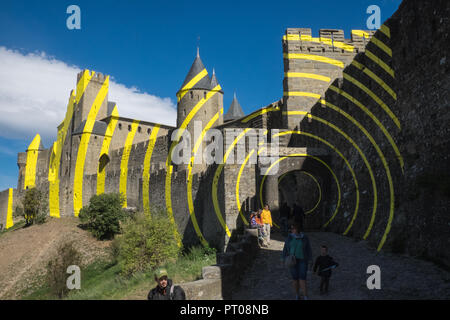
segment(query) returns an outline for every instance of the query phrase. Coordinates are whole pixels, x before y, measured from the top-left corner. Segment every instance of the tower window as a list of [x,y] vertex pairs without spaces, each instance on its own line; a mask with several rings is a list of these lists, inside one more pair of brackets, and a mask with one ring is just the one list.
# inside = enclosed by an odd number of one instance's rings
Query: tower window
[[141,127],[139,125],[138,130],[138,132],[141,133]]
[[122,128],[122,124],[120,122],[118,126],[119,130],[123,129]]
[[128,131],[131,131],[131,125],[128,125]]
[[147,134],[150,134],[151,132],[150,128],[147,129]]
[[183,116],[186,116],[186,111],[187,110],[183,109]]
[[205,100],[206,98],[206,96],[207,94],[205,90],[204,95]]
[[194,92],[190,91],[190,96],[192,100],[193,98],[193,93]]

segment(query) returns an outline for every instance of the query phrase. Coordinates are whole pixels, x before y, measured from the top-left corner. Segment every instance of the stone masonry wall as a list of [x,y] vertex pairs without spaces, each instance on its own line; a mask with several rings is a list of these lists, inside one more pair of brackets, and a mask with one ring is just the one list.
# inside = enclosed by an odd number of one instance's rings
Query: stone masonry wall
[[[335,146],[348,160],[356,175],[360,197],[358,213],[355,217],[356,189],[353,178],[344,161],[334,152],[331,165],[339,179],[343,194],[340,211],[333,222],[328,225],[330,230],[360,239],[366,238],[373,246],[430,259],[450,267],[450,255],[447,249],[450,244],[450,218],[447,210],[450,205],[448,159],[450,149],[448,124],[449,120],[450,82],[449,63],[450,7],[447,1],[421,1],[405,0],[394,15],[384,23],[390,32],[377,31],[373,37],[384,43],[386,47],[382,48],[372,41],[367,46],[365,52],[357,55],[354,63],[345,68],[343,78],[336,80],[324,95],[327,102],[338,108],[318,102],[311,110],[311,114],[332,124],[345,133],[359,147],[366,158],[367,163],[350,141],[331,127],[316,119],[302,119],[301,130],[316,134]],[[320,142],[309,138],[297,139],[293,137],[290,143],[311,146],[324,145]],[[368,166],[372,169],[377,191],[377,211],[373,216],[374,192]],[[367,134],[348,118],[348,114],[360,124]]]

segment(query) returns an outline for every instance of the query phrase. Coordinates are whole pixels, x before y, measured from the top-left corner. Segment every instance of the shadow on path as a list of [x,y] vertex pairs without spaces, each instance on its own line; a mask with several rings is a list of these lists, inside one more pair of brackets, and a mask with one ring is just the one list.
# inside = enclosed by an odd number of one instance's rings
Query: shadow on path
[[[319,295],[320,277],[314,275],[309,268],[307,278],[308,298],[314,300],[342,300],[381,299],[450,299],[450,273],[429,262],[409,257],[380,252],[368,247],[364,241],[359,241],[330,232],[307,232],[308,237],[310,238],[314,260],[319,254],[321,244],[326,244],[329,248],[329,253],[340,265],[333,273],[330,281],[329,294],[324,296]],[[232,295],[232,299],[253,300],[293,300],[295,297],[289,272],[282,264],[281,255],[284,243],[284,237],[279,233],[273,233],[269,248],[261,248],[254,260],[252,266],[248,268],[239,286]],[[369,290],[365,284],[369,276],[366,272],[369,265],[378,265],[381,270],[381,290]]]

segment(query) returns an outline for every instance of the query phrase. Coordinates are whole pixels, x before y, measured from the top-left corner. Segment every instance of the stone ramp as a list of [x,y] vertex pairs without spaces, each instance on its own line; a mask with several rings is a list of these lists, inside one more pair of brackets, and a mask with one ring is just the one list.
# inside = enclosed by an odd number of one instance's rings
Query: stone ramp
[[[450,299],[450,273],[437,267],[433,263],[409,257],[380,252],[368,247],[365,242],[351,239],[334,233],[324,232],[312,232],[306,234],[310,237],[314,260],[319,254],[321,244],[326,244],[329,248],[329,254],[340,264],[338,268],[334,270],[330,281],[329,294],[324,296],[319,295],[320,278],[309,269],[307,278],[308,298],[314,300],[345,300],[378,299]],[[261,248],[252,265],[241,282],[240,287],[233,295],[232,299],[253,300],[294,300],[295,296],[289,272],[283,266],[280,258],[284,243],[284,237],[277,233],[272,235],[272,240],[269,248]],[[381,290],[368,290],[365,282],[369,276],[366,272],[368,265],[378,265],[381,270]]]

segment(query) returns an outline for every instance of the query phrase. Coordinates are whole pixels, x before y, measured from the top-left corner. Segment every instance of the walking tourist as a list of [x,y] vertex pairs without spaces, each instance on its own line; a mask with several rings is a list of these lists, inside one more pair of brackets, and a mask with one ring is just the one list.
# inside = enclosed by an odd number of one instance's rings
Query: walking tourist
[[284,246],[282,255],[284,263],[288,267],[292,277],[293,285],[296,295],[296,299],[300,300],[299,288],[303,292],[303,300],[307,300],[307,287],[306,280],[307,276],[308,264],[312,259],[312,255],[310,243],[308,237],[303,233],[301,228],[298,224],[294,224],[291,229],[291,232],[286,239]]

